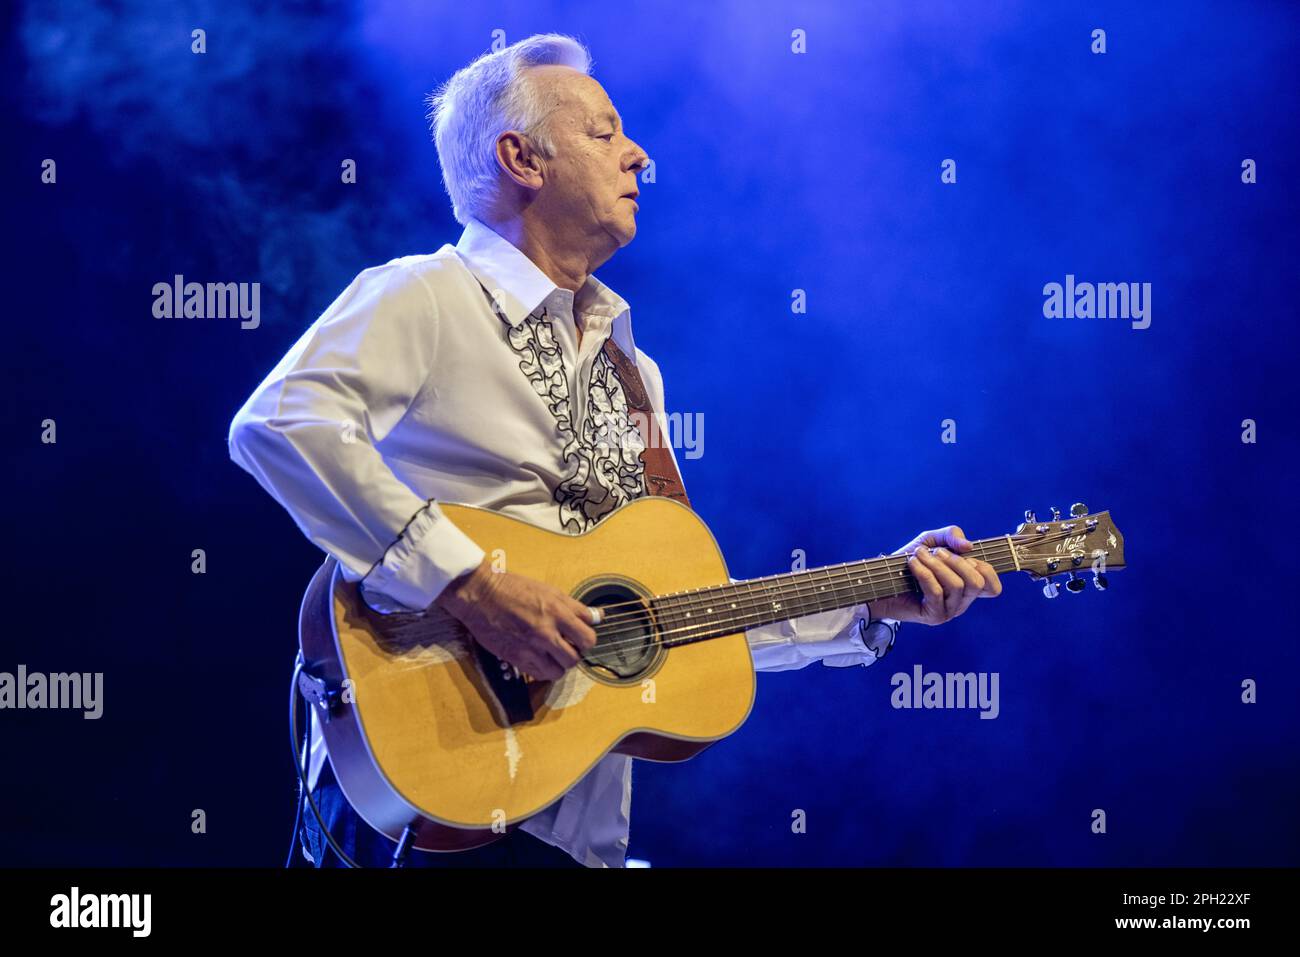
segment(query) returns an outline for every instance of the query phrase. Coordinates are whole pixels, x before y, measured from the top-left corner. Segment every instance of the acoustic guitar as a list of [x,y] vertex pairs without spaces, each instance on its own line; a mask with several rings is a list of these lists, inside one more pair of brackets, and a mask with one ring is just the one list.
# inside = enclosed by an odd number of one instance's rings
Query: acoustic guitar
[[[460,622],[435,606],[421,613],[383,615],[370,609],[331,557],[316,573],[303,599],[299,639],[304,665],[298,685],[317,712],[334,772],[348,801],[366,822],[395,841],[426,851],[464,850],[495,841],[563,796],[609,751],[657,761],[683,761],[737,730],[751,712],[756,680],[745,629],[918,590],[904,556],[889,556],[732,583],[710,529],[687,507],[666,497],[645,497],[625,505],[581,536],[552,532],[485,509],[442,503],[445,515],[491,556],[504,556],[508,570],[545,581],[603,612],[596,646],[557,681],[530,680],[478,646]],[[999,573],[1019,571],[1044,580],[1048,597],[1057,595],[1056,575],[1068,575],[1067,591],[1083,591],[1089,571],[1097,588],[1106,587],[1106,572],[1123,567],[1123,539],[1106,512],[1091,514],[1076,504],[1067,518],[1038,521],[1030,512],[1014,533],[976,541],[967,556],[987,560]]]

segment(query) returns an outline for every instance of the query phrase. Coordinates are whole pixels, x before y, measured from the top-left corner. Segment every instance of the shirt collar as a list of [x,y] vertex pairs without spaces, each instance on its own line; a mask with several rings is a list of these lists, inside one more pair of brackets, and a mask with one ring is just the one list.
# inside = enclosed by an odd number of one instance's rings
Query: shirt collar
[[[505,318],[513,328],[517,326],[560,288],[534,263],[516,247],[479,220],[470,218],[455,248],[463,262],[494,298]],[[575,313],[612,323],[612,335],[627,355],[635,356],[630,325],[630,307],[625,300],[592,274],[573,299]]]

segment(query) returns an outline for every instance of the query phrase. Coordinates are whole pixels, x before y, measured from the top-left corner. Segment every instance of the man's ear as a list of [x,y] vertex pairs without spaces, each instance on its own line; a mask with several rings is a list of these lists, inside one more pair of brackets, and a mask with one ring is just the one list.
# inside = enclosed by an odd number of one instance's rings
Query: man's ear
[[533,190],[540,189],[544,181],[544,169],[541,156],[534,148],[528,137],[512,130],[501,133],[496,142],[496,155],[498,164],[511,179],[522,187]]

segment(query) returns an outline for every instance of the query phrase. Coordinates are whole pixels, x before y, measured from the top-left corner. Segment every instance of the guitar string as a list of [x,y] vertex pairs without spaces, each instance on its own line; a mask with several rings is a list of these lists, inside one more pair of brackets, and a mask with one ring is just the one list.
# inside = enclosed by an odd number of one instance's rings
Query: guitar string
[[[655,634],[664,639],[661,643],[668,647],[700,640],[707,636],[716,637],[737,632],[772,619],[768,617],[774,603],[769,596],[754,595],[744,603],[747,607],[742,613],[729,616],[726,623],[704,621],[686,622],[679,611],[670,610],[657,616],[660,621],[666,621],[669,626],[656,629]],[[832,586],[808,591],[800,584],[795,597],[779,602],[787,607],[783,611],[798,605],[805,597],[831,598],[834,603],[831,609],[799,611],[792,615],[782,615],[774,620],[785,620],[840,607],[846,607],[853,602],[839,603],[840,599],[857,597],[864,589],[861,579],[852,575],[849,580],[842,580]],[[623,628],[613,634],[619,635],[635,633],[636,637],[602,642],[595,650],[610,650],[628,646],[644,646],[647,639],[635,629]],[[884,580],[895,581],[903,577],[904,568],[898,573],[890,573]],[[915,591],[915,578],[907,591]],[[1001,570],[1012,570],[1015,566],[1009,565]],[[870,581],[872,586],[881,582]]]
[[[736,583],[732,586],[717,586],[657,596],[651,601],[659,617],[681,617],[699,613],[704,615],[717,614],[710,609],[716,605],[733,606],[738,604],[765,608],[774,603],[772,587],[778,588],[779,602],[786,605],[797,604],[808,598],[828,594],[834,596],[846,589],[855,590],[875,589],[878,585],[907,578],[909,563],[907,556],[888,556],[880,564],[864,568],[864,562],[845,563],[804,572],[787,573]],[[992,551],[982,551],[979,555],[973,550],[966,555],[984,560],[990,558],[1001,562],[1010,554],[995,557]],[[724,593],[730,588],[735,588],[740,601],[731,601]],[[611,617],[617,622],[630,616],[624,614]],[[718,590],[716,595],[706,594],[714,589]],[[1007,551],[1003,541],[1002,550]]]
[[[874,559],[829,566],[803,573],[800,581],[792,588],[788,585],[783,586],[790,603],[827,590],[816,576],[823,575],[833,584],[835,576],[848,579],[833,585],[832,594],[847,587],[873,586],[900,578],[907,568],[907,556],[888,556],[883,559]],[[731,604],[720,593],[727,588],[746,589],[739,602],[748,607],[765,606],[771,601],[767,584],[801,575],[801,573],[780,573],[775,575],[724,585],[706,586],[702,589],[688,590],[655,596],[650,601],[663,614],[703,611],[707,614],[706,606],[720,602]],[[632,612],[606,616],[597,628],[630,619],[642,621],[647,610],[644,599],[601,606],[606,609],[631,606]],[[981,554],[965,553],[983,559],[992,557],[999,561],[1011,557],[1004,537],[972,543],[983,550]],[[851,569],[884,560],[884,565],[876,565],[862,574],[855,574]],[[719,593],[714,598],[704,592],[715,591]],[[1046,537],[1035,537],[1031,540],[1044,541]]]
[[[642,621],[648,611],[659,605],[660,613],[674,614],[684,611],[700,611],[709,604],[710,598],[702,592],[735,588],[743,606],[752,607],[769,603],[770,595],[765,584],[801,573],[780,573],[762,578],[662,594],[651,597],[649,610],[645,599],[613,603],[600,607],[605,611],[615,608],[630,608],[628,612],[604,616],[597,628],[607,630],[607,626],[625,621]],[[787,595],[796,601],[815,593],[822,587],[813,576],[848,576],[852,581],[842,580],[834,587],[840,591],[847,587],[874,586],[900,577],[907,565],[907,556],[887,556],[885,566],[876,566],[864,574],[854,575],[850,569],[865,562],[853,562],[811,570],[792,588],[785,586]],[[1004,538],[991,544],[1007,552],[1006,557],[1010,556]],[[429,635],[438,635],[440,625],[428,630]],[[453,624],[451,630],[458,633],[460,625]],[[992,556],[986,551],[981,557]],[[757,593],[761,585],[763,594]],[[713,601],[724,600],[720,596]],[[665,607],[671,601],[672,607]]]
[[[748,610],[729,619],[726,630],[718,630],[720,624],[708,622],[694,622],[658,629],[656,634],[660,636],[673,635],[688,632],[693,634],[680,639],[664,641],[665,645],[670,647],[691,642],[706,636],[716,637],[734,633],[732,626],[736,626],[736,631],[760,623],[768,614],[769,599],[762,596],[753,596],[745,603]],[[862,588],[858,579],[854,576],[852,581],[843,581],[831,588],[821,590],[820,597],[829,595],[837,600],[847,594],[851,596]],[[647,643],[644,635],[638,633],[637,637],[604,642],[597,647],[603,650],[614,649],[630,645],[643,646]],[[788,605],[808,596],[809,592],[801,585],[796,591],[796,598],[784,603]],[[1012,557],[1004,539],[1001,548],[1007,553],[995,560],[1005,562]],[[874,585],[882,579],[879,575],[870,575],[866,577]],[[666,616],[661,614],[659,618],[675,618],[680,622],[680,615],[669,612]],[[1011,564],[997,570],[1002,571],[1015,570],[1015,565]],[[885,576],[886,580],[900,577],[896,573],[891,572]],[[613,634],[629,634],[634,630],[622,629]],[[1048,540],[1047,536],[1031,539],[1040,542]],[[801,617],[800,613],[775,620],[786,620],[790,617]],[[1071,533],[1064,533],[1060,538],[1072,537]],[[741,624],[747,619],[757,619],[747,624]],[[654,601],[659,601],[668,596],[658,596]],[[839,607],[846,607],[850,601]],[[640,620],[643,615],[635,615]]]
[[[863,575],[853,574],[852,566],[862,566],[862,562],[830,566],[807,573],[807,580],[800,582],[793,590],[786,586],[784,604],[794,604],[811,595],[829,594],[837,597],[847,590],[861,590],[864,584],[873,588],[881,583],[909,576],[907,556],[888,556],[884,567]],[[1016,570],[1019,564],[1004,537],[974,543],[982,552],[978,555],[974,549],[964,555],[985,560],[992,559],[991,564],[1008,563],[995,570],[1002,572]],[[661,610],[679,619],[682,606],[691,613],[710,603],[709,597],[694,597],[687,603]],[[771,593],[765,587],[760,594],[751,589],[746,603],[754,609],[767,607],[771,602]],[[1029,541],[1043,543],[1063,540],[1074,536],[1073,531],[1021,538],[1021,542]],[[680,592],[656,597],[653,602],[662,606],[664,600],[686,595],[693,595],[693,592]],[[791,577],[790,572],[751,581],[771,581]],[[815,580],[813,576],[826,572],[829,588]],[[913,576],[913,587],[907,590],[915,590],[915,580]],[[729,586],[709,586],[722,589]],[[626,614],[614,618],[625,619]],[[736,584],[749,586],[750,582]]]
[[[907,555],[893,555],[875,559],[868,559],[828,566],[801,573],[785,572],[734,583],[705,586],[699,589],[686,590],[655,596],[650,601],[662,603],[667,600],[678,600],[691,596],[697,608],[709,599],[701,593],[729,588],[747,588],[800,575],[811,577],[823,573],[840,574],[851,567],[866,566],[876,562],[886,562],[884,566],[876,566],[865,575],[866,579],[873,583],[894,578],[907,567]],[[978,549],[984,549],[983,554],[976,555],[973,550],[963,555],[985,559],[1000,553],[999,561],[1012,556],[1005,536],[971,543]],[[1028,536],[1011,536],[1013,544],[1056,542],[1075,536],[1075,531],[1070,531]],[[599,606],[605,610],[622,607],[645,608],[644,599]],[[613,615],[602,618],[601,625],[626,616]],[[804,589],[800,584],[795,591]]]
[[[754,586],[788,577],[791,573],[781,573],[765,578],[656,596],[650,601],[664,606],[665,600],[671,600],[671,605],[657,609],[660,620],[673,620],[671,627],[658,629],[658,636],[690,635],[664,642],[668,647],[696,640],[720,626],[713,622],[685,622],[681,615],[695,612],[709,604],[710,595],[696,594],[707,590],[744,587],[749,593],[739,601],[744,611],[730,620],[728,625],[738,628],[751,626],[741,624],[747,619],[761,620],[767,613],[771,600],[765,586],[761,593]],[[811,571],[807,582],[801,582],[791,591],[787,584],[784,605],[796,605],[811,595],[836,599],[870,586],[904,577],[907,566],[907,556],[887,556],[885,567],[859,575],[852,574],[851,567],[862,566],[864,562],[845,563]],[[634,612],[610,615],[600,624],[605,638],[614,637],[598,646],[601,650],[611,650],[630,645],[645,645],[645,637],[639,633],[648,612],[645,602],[641,600],[606,605],[604,609],[633,606]],[[967,556],[1005,561],[1013,557],[1004,536],[974,543],[980,554],[974,548]],[[1020,542],[1046,543],[1072,537],[1076,532],[1072,531],[1017,537]],[[429,629],[424,636],[433,639],[460,633],[464,626],[456,623],[449,629]],[[638,628],[619,628],[612,632],[603,627],[609,623],[620,623],[633,619]],[[616,636],[635,633],[639,636],[624,640]],[[827,583],[814,580],[818,574],[826,575]],[[1014,564],[998,570],[1014,570]],[[718,634],[732,634],[730,630]]]
[[[906,556],[888,556],[886,567],[857,577],[848,569],[863,562],[850,563],[814,570],[807,583],[800,582],[791,592],[787,585],[788,604],[795,603],[815,593],[837,597],[861,589],[864,583],[870,587],[899,578],[906,569]],[[748,594],[742,597],[740,604],[748,610],[744,614],[736,616],[736,620],[755,617],[760,608],[766,610],[770,600],[770,592],[759,593],[752,585],[788,577],[789,572],[731,585],[708,586],[709,589],[746,588]],[[697,611],[709,603],[709,596],[695,593],[701,590],[691,590],[656,596],[650,601],[663,606],[666,600],[672,600],[673,606],[658,609],[661,618],[679,617],[683,611]],[[611,622],[618,623],[631,619],[640,625],[648,612],[644,600],[611,604],[605,608],[633,606],[634,612],[610,616],[601,622],[600,628]],[[1012,557],[1004,537],[975,544],[985,547],[982,558],[994,557],[996,561],[1004,561]],[[464,625],[453,623],[449,629],[430,628],[424,636],[433,638],[459,634]],[[833,583],[837,575],[842,579],[828,589],[811,580],[811,576],[819,573],[827,573]],[[660,630],[659,634],[671,634],[700,628],[699,623],[691,623]],[[1027,537],[1021,540],[1044,542],[1071,537],[1068,533]],[[605,641],[601,648],[617,648],[626,642]],[[635,638],[625,643],[644,644],[643,638]],[[631,633],[630,629],[618,629],[612,635]],[[1000,570],[1014,570],[1013,565]],[[606,629],[605,636],[612,634]]]

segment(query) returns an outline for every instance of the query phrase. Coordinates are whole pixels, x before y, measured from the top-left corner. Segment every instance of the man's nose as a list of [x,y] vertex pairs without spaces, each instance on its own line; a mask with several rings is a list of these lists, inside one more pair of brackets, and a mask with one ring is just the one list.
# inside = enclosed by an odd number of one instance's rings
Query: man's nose
[[648,154],[637,144],[633,141],[632,146],[631,161],[627,168],[631,171],[641,171],[647,166],[649,161]]

